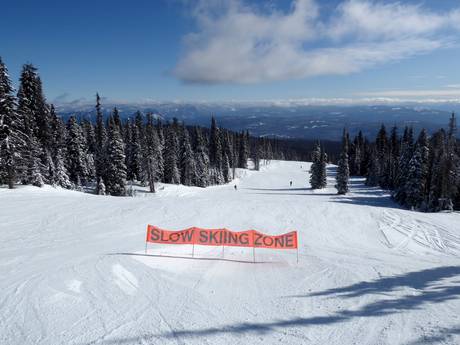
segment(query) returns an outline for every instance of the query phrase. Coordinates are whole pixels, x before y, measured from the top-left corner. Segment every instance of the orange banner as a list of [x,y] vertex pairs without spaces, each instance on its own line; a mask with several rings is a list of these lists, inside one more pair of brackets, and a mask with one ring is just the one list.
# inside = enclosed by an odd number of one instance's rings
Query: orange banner
[[251,230],[236,232],[226,229],[206,229],[194,227],[178,231],[173,231],[165,230],[148,224],[146,241],[151,243],[172,244],[189,244],[219,246],[233,246],[280,249],[297,249],[298,245],[297,236],[297,232],[293,231],[282,235],[272,236],[261,233],[255,230]]

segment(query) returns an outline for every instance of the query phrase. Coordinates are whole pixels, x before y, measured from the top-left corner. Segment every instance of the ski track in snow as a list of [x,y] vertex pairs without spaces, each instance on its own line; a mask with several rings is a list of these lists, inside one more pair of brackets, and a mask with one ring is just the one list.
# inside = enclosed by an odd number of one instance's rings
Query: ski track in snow
[[[232,184],[207,188],[161,185],[155,195],[140,191],[135,198],[117,198],[97,196],[50,188],[22,187],[14,191],[0,190],[0,344],[14,345],[35,344],[105,345],[160,344],[460,344],[460,265],[460,213],[423,214],[398,208],[384,191],[366,187],[361,179],[352,179],[350,194],[338,197],[334,188],[334,167],[328,167],[328,188],[316,192],[307,188],[309,162],[274,162],[257,172],[243,171]],[[149,244],[148,253],[144,255],[145,230],[148,223],[171,229],[180,229],[192,226],[238,230],[254,229],[273,234],[294,230],[299,232],[299,264],[294,251],[256,250],[257,263],[252,264],[252,248],[231,248],[195,246],[195,259],[191,258],[191,246],[169,246]]]

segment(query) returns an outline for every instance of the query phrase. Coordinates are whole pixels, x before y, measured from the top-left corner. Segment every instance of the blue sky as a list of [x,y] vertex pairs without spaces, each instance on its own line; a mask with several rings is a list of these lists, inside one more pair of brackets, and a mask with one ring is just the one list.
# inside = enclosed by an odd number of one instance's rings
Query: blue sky
[[460,4],[456,1],[411,1],[397,2],[365,0],[327,1],[302,0],[290,1],[210,0],[54,1],[8,0],[3,3],[0,25],[0,55],[9,68],[12,78],[16,83],[22,63],[32,62],[39,68],[48,100],[55,102],[67,102],[77,99],[92,99],[96,91],[113,100],[139,101],[147,99],[160,100],[188,100],[197,101],[335,98],[460,99]]

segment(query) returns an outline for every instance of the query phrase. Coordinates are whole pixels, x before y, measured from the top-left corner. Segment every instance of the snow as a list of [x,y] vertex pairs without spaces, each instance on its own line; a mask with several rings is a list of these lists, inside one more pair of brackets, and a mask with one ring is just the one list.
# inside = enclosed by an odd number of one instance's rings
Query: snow
[[[460,213],[420,213],[402,209],[392,202],[385,191],[364,186],[361,179],[352,179],[351,193],[338,197],[334,188],[334,167],[328,167],[328,188],[316,191],[307,188],[309,163],[274,161],[260,171],[241,174],[236,192],[232,184],[207,188],[161,185],[156,195],[139,191],[136,198],[99,196],[52,188],[20,187],[14,191],[0,188],[0,344],[290,344],[460,344]],[[272,235],[298,229],[300,246],[298,265],[295,251],[256,250],[256,264],[252,263],[252,248],[195,247],[195,258],[191,258],[191,246],[148,245],[148,254],[144,255],[145,233],[147,223],[170,229],[178,229],[194,226],[209,228],[224,227],[234,230],[256,229]]]

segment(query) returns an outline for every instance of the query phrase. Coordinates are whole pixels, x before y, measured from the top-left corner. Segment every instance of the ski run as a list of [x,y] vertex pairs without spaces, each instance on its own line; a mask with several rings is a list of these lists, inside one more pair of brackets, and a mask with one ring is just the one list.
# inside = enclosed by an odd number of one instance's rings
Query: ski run
[[[239,178],[229,184],[203,188],[158,183],[156,195],[139,188],[135,197],[115,197],[94,195],[52,187],[19,186],[16,190],[0,189],[0,345],[162,344],[460,344],[460,216],[458,212],[423,213],[406,210],[394,203],[386,192],[376,187],[365,187],[363,179],[352,178],[348,195],[338,195],[334,187],[336,167],[328,166],[328,188],[314,191],[308,187],[310,163],[274,161],[257,171],[238,170]],[[275,235],[297,229],[299,237],[299,263],[293,250],[256,249],[253,263],[253,248],[195,246],[195,258],[191,257],[191,245],[149,245],[145,256],[145,237],[147,223],[167,229],[182,229],[193,226],[205,228],[226,228],[237,231],[252,229]]]

